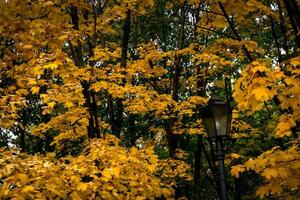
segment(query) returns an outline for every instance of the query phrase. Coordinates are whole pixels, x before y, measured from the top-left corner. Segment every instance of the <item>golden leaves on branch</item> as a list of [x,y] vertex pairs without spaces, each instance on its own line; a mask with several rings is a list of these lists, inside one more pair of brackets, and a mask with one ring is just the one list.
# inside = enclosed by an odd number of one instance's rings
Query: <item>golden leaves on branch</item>
[[[235,84],[234,98],[238,104],[238,108],[250,114],[262,109],[269,109],[268,104],[274,103],[274,98],[278,98],[276,103],[277,109],[281,111],[279,116],[277,113],[272,114],[269,110],[267,110],[274,121],[273,127],[274,136],[279,138],[284,137],[288,137],[292,135],[292,128],[296,126],[296,122],[300,119],[300,106],[299,102],[300,98],[298,85],[300,84],[299,79],[299,57],[294,57],[284,63],[280,67],[273,67],[261,61],[254,61],[243,70],[241,78]],[[275,147],[270,150],[263,153],[255,159],[251,158],[242,165],[233,166],[231,171],[232,175],[238,177],[240,173],[246,170],[252,170],[264,177],[265,183],[257,189],[256,194],[262,198],[271,195],[277,196],[293,194],[293,191],[299,190],[300,185],[299,162],[300,164],[299,148],[297,143],[299,139],[295,139],[287,145],[287,149],[284,150],[279,147]]]
[[[178,177],[190,179],[191,178],[188,171],[189,167],[184,161],[176,160],[159,160],[153,151],[153,147],[149,147],[139,150],[133,148],[128,151],[124,148],[118,145],[118,139],[111,135],[107,135],[106,139],[95,139],[91,141],[84,152],[78,156],[73,157],[71,156],[64,157],[58,160],[50,155],[43,156],[41,155],[32,156],[32,155],[21,154],[16,150],[7,151],[1,148],[0,171],[0,177],[3,181],[3,185],[0,189],[0,194],[1,198],[16,198],[20,196],[30,198],[68,198],[83,199],[93,196],[97,193],[106,198],[118,198],[123,199],[127,198],[131,199],[136,197],[150,199],[157,197],[173,198],[174,192],[171,186]],[[178,151],[177,157],[184,160],[186,157],[186,153]]]
[[279,147],[275,147],[270,150],[265,152],[256,158],[254,159],[249,159],[244,165],[240,165],[232,166],[231,170],[231,174],[236,177],[240,177],[238,175],[246,170],[253,170],[260,175],[265,178],[266,182],[265,184],[259,187],[256,193],[262,198],[271,194],[280,196],[281,193],[285,190],[292,191],[298,189],[300,185],[300,160],[299,147],[296,145],[292,145],[291,147],[283,151]]
[[291,114],[283,114],[285,115],[281,115],[275,131],[275,136],[278,137],[290,136],[292,133],[291,128],[292,128],[296,125],[296,121],[295,120]]
[[235,84],[233,96],[238,104],[238,108],[242,110],[248,111],[249,114],[253,114],[252,113],[263,108],[265,103],[273,98],[277,93],[277,86],[278,82],[282,76],[282,73],[275,70],[272,70],[268,68],[266,63],[262,62],[254,61],[243,70],[240,80],[239,78]]
[[245,167],[242,165],[236,165],[231,167],[231,172],[232,176],[237,177],[235,178],[239,178],[239,175],[240,173],[245,171]]

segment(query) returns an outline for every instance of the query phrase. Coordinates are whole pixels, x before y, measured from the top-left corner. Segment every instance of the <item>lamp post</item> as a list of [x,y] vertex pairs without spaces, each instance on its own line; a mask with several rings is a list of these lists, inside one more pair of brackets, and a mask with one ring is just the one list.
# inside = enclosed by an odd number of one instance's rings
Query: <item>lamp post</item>
[[202,108],[200,112],[203,119],[204,124],[208,137],[215,139],[216,145],[216,160],[218,161],[219,173],[219,178],[220,200],[227,200],[227,190],[226,185],[225,170],[224,159],[225,155],[223,151],[223,146],[222,141],[230,136],[230,132],[231,116],[232,110],[229,104],[224,102],[216,95],[213,95],[207,105]]

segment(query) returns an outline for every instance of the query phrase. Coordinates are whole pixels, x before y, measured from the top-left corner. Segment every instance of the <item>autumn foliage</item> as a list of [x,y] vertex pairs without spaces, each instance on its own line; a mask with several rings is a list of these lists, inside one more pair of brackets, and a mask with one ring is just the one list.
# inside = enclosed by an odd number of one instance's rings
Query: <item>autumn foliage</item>
[[207,103],[212,93],[216,93],[233,106],[233,117],[230,138],[225,145],[228,192],[229,199],[249,199],[264,198],[295,199],[300,198],[300,151],[299,147],[300,95],[300,21],[299,2],[292,0],[245,0],[210,1],[190,0],[171,1],[164,0],[0,0],[0,133],[0,199],[186,199],[212,199],[218,197],[218,173],[213,139],[207,137],[199,113],[200,108]]

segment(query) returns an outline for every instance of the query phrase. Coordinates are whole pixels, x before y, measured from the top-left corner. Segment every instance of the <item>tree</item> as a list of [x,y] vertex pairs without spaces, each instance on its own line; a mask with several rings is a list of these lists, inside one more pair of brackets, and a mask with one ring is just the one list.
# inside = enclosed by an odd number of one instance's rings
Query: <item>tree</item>
[[[257,197],[275,196],[280,198],[299,197],[299,137],[297,132],[299,124],[299,68],[300,64],[299,47],[299,11],[297,2],[292,0],[276,1],[249,0],[245,1],[209,1],[187,0],[176,1],[132,0],[92,0],[86,1],[60,0],[27,1],[9,0],[0,2],[0,107],[0,123],[2,154],[0,171],[2,184],[0,194],[4,198],[76,198],[80,199],[101,197],[106,198],[177,198],[185,196],[190,199],[204,199],[217,197],[218,193],[213,141],[207,138],[198,111],[207,101],[213,92],[230,102],[234,109],[232,128],[233,138],[228,144],[227,170],[233,177],[228,172],[229,197],[237,199],[247,198],[257,189]],[[195,181],[191,184],[192,171]]]

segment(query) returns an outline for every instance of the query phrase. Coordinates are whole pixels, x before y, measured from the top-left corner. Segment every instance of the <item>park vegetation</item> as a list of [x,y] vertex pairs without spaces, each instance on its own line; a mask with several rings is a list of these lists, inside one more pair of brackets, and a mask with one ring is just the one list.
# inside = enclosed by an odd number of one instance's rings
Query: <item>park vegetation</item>
[[226,159],[226,173],[229,199],[300,199],[300,130],[300,21],[299,2],[294,0],[95,0],[0,0],[0,199],[204,199],[218,199],[218,174],[213,139],[207,136],[198,110],[206,104],[213,93],[230,103],[233,109],[231,129],[231,136],[225,143]]

